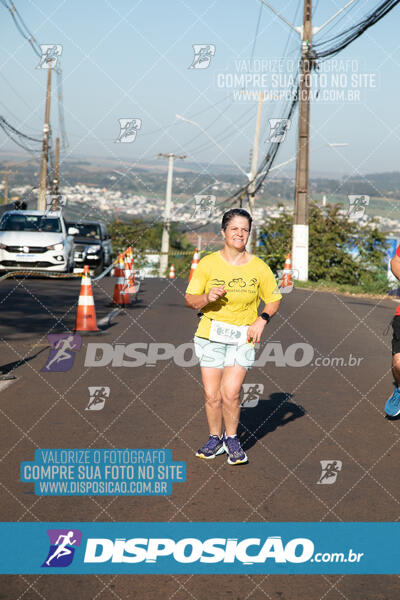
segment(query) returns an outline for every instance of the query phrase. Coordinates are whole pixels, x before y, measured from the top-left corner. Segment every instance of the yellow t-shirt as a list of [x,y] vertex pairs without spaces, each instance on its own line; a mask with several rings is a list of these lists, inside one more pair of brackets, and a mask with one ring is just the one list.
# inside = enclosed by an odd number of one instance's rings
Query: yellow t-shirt
[[196,331],[196,336],[208,339],[211,325],[211,319],[234,325],[249,325],[254,322],[258,315],[257,311],[261,298],[266,303],[277,301],[282,298],[272,271],[261,259],[253,255],[249,262],[243,265],[233,265],[227,262],[218,251],[201,259],[186,290],[187,294],[199,294],[208,293],[212,287],[225,285],[226,294],[214,302],[207,304],[202,310],[203,315]]

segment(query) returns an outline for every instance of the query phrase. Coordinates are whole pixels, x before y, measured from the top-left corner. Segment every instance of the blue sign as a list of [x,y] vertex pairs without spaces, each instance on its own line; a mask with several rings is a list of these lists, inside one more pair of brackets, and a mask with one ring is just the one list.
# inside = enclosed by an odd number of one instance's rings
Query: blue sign
[[171,495],[173,482],[184,482],[186,478],[186,464],[182,461],[172,461],[172,450],[164,449],[40,449],[35,451],[35,460],[31,462],[22,462],[20,466],[20,481],[34,483],[35,494],[48,496],[107,495]]
[[55,523],[8,522],[0,524],[1,545],[0,554],[0,574],[161,574],[400,574],[400,523],[377,522],[373,523],[317,522],[251,522],[243,523],[223,522],[159,522],[85,522]]

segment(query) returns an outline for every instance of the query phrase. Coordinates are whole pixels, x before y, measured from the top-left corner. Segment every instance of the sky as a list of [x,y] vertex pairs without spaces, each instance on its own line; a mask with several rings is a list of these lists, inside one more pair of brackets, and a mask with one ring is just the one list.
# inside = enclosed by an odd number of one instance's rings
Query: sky
[[[94,157],[117,160],[122,168],[133,161],[146,164],[156,159],[159,152],[187,155],[186,161],[204,165],[231,165],[234,172],[249,172],[249,159],[254,136],[259,86],[267,95],[262,107],[260,160],[267,150],[271,132],[269,120],[283,118],[285,102],[271,99],[271,93],[286,92],[298,60],[300,36],[257,0],[129,0],[101,0],[83,2],[75,0],[15,0],[16,7],[39,44],[58,44],[62,46],[61,61],[63,76],[65,122],[69,146],[62,156],[80,161]],[[398,116],[398,101],[400,89],[400,40],[398,34],[400,5],[332,60],[320,65],[320,72],[313,74],[313,94],[319,96],[311,102],[311,131],[310,162],[311,174],[352,175],[399,170],[400,126]],[[8,11],[0,3],[0,113],[12,126],[29,135],[40,137],[43,125],[47,70],[36,68],[40,60],[17,30]],[[341,16],[314,36],[315,43],[332,37],[358,22],[380,3],[376,0],[357,0]],[[298,121],[293,118],[275,164],[288,163],[274,172],[287,174],[294,170]],[[344,5],[347,0],[314,0],[313,25],[319,26]],[[301,25],[303,0],[269,0],[289,22]],[[138,119],[136,138],[130,143],[116,143],[120,133],[120,119]],[[193,45],[211,45],[211,55],[206,68],[190,68],[195,57]],[[53,85],[51,112],[53,136],[59,135],[56,89]],[[0,132],[0,158],[6,151],[20,150]],[[238,76],[248,74],[248,85],[245,91]],[[177,119],[176,114],[193,122]]]

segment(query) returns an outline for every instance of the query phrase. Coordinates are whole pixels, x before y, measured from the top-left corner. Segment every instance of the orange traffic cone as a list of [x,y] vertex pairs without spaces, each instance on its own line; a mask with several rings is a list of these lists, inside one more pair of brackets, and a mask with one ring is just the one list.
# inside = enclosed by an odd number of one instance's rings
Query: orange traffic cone
[[175,277],[175,273],[174,266],[175,265],[171,264],[169,274],[169,279],[174,279]]
[[85,264],[81,282],[81,287],[76,318],[75,327],[75,332],[83,332],[98,331],[93,295],[89,270],[89,266]]
[[130,273],[129,278],[128,293],[130,294],[134,294],[135,292],[135,280],[134,265],[133,252],[131,247],[129,247],[127,251],[127,256]]
[[189,277],[189,281],[190,281],[198,264],[200,260],[200,253],[197,248],[196,248],[194,253],[192,263],[190,272]]
[[289,252],[286,257],[284,266],[282,279],[280,288],[292,288],[293,286],[292,274],[291,263],[291,256]]
[[113,300],[113,304],[124,305],[125,303],[124,285],[125,281],[124,266],[123,256],[121,253],[118,258],[118,262],[115,268],[115,273],[116,281],[114,289]]
[[123,296],[124,301],[124,305],[127,305],[131,303],[129,288],[132,287],[131,283],[131,273],[129,260],[126,255],[125,257],[124,264],[124,280],[123,287],[121,293]]

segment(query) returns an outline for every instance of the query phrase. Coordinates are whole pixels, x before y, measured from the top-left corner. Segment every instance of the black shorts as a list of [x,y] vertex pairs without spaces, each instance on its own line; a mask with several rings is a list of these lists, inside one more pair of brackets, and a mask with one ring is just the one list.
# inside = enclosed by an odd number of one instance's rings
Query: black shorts
[[392,323],[393,334],[392,341],[392,355],[397,354],[395,353],[400,353],[400,315],[397,315],[393,318]]

